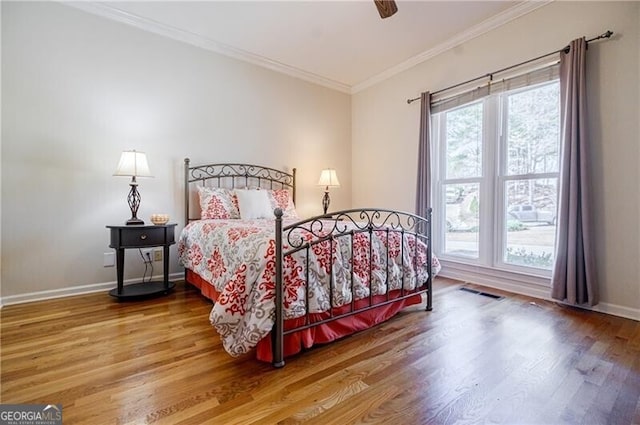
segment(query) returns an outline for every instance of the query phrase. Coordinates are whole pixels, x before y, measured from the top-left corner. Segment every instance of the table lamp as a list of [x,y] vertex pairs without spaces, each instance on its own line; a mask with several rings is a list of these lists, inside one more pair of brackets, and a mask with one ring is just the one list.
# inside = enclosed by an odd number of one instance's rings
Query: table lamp
[[140,205],[141,197],[137,189],[138,184],[136,180],[137,177],[153,177],[150,173],[147,159],[145,153],[133,150],[122,152],[119,163],[113,176],[132,176],[130,184],[131,188],[127,198],[129,206],[131,210],[131,218],[126,221],[126,225],[140,225],[145,222],[137,217],[138,209]]
[[322,201],[324,214],[327,214],[328,209],[330,204],[329,187],[339,187],[340,185],[335,169],[328,168],[321,171],[320,178],[318,182],[318,186],[325,186],[325,192]]

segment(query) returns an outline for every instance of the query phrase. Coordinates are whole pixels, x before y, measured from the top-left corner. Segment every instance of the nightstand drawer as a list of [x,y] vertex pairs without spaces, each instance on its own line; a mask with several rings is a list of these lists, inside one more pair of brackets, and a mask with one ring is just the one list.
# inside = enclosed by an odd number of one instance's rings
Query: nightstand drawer
[[111,233],[110,247],[117,249],[122,248],[133,248],[158,246],[167,245],[171,245],[175,243],[175,223],[165,225],[137,226],[133,225],[129,226],[109,226]]
[[121,246],[135,246],[158,245],[165,244],[165,228],[144,228],[142,229],[132,229],[122,233],[121,236]]

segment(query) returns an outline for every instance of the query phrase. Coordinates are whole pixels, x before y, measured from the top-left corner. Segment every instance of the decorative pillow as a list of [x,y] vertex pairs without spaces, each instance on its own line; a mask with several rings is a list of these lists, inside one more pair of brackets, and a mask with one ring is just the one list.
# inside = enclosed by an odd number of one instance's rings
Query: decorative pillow
[[240,218],[245,219],[274,218],[273,210],[266,190],[235,190],[235,194],[237,197],[240,214]]
[[283,212],[283,218],[299,218],[295,208],[291,193],[288,189],[280,189],[278,190],[268,190],[269,199],[271,204],[272,210],[276,208],[281,208]]
[[239,219],[240,217],[237,200],[234,195],[230,190],[223,188],[217,188],[198,186],[198,190],[201,210],[201,219]]

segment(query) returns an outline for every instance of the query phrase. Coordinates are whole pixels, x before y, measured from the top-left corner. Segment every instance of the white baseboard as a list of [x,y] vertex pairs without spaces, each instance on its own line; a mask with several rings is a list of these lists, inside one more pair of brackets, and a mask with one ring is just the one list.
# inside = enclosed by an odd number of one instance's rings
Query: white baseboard
[[[8,296],[0,298],[0,308],[6,305],[11,305],[53,299],[72,296],[100,292],[105,292],[110,290],[117,286],[116,281],[100,283],[49,290],[35,292],[17,295]],[[169,280],[181,280],[185,277],[183,272],[169,274]],[[139,283],[142,278],[134,278],[123,281],[125,285],[132,283]],[[152,277],[153,280],[162,280],[162,275]]]
[[[524,282],[515,279],[480,273],[466,271],[453,267],[443,267],[439,276],[477,284],[492,288],[545,300],[559,302],[550,297],[549,288],[537,284]],[[108,291],[116,286],[116,281],[101,283],[28,293],[0,298],[0,309],[4,306],[85,294]],[[640,309],[602,302],[595,306],[589,308],[578,306],[585,309],[640,321]],[[184,276],[183,272],[171,273],[169,277],[172,280],[181,280]],[[140,278],[126,280],[125,284],[140,282]],[[153,279],[161,279],[161,276],[154,276]]]
[[[517,294],[526,295],[535,298],[556,302],[561,302],[550,297],[550,287],[532,282],[520,281],[517,276],[506,277],[504,273],[499,272],[495,275],[488,272],[467,271],[455,266],[447,266],[443,265],[442,271],[437,275],[440,276],[476,284]],[[601,302],[594,307],[582,306],[576,306],[584,309],[640,321],[640,309],[628,307],[609,303]]]
[[588,308],[590,310],[603,313],[635,320],[640,322],[640,309],[632,308],[615,304],[605,303],[601,302],[595,306]]

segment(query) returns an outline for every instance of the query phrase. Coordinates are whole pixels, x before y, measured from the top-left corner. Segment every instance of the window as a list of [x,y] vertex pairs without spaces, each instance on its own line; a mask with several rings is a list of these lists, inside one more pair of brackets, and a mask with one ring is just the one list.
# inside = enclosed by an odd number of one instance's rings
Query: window
[[456,255],[478,258],[479,252],[479,219],[480,185],[482,178],[483,136],[483,104],[478,102],[444,113],[444,169],[443,190],[447,194],[446,211],[446,232],[444,242],[445,252],[452,253]]
[[436,248],[442,258],[503,269],[542,275],[549,274],[553,263],[556,227],[560,131],[559,82],[553,81],[486,96],[477,100],[433,115],[435,151],[434,207],[435,236],[438,241]]

